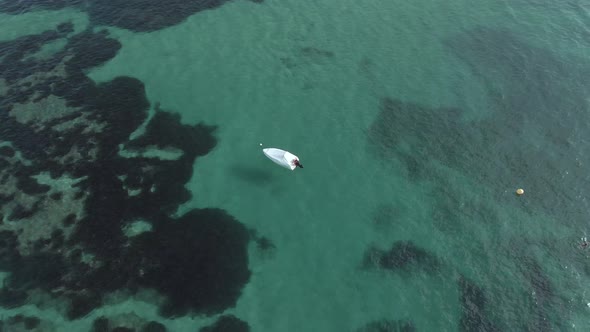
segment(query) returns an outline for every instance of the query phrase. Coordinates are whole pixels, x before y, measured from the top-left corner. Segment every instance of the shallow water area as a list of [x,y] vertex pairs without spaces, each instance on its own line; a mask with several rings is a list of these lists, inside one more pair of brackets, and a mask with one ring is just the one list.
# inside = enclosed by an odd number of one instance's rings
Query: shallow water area
[[[109,318],[110,329],[121,323],[138,330],[148,322],[160,322],[170,331],[190,331],[214,324],[223,315],[234,315],[253,331],[372,331],[380,324],[394,331],[413,328],[417,331],[583,330],[588,324],[588,253],[578,246],[587,229],[586,138],[587,129],[588,12],[582,4],[521,0],[508,3],[485,0],[445,2],[265,1],[219,1],[211,8],[171,6],[158,14],[158,4],[145,5],[145,11],[127,4],[119,12],[92,0],[83,6],[74,1],[65,8],[0,15],[0,42],[55,29],[58,24],[73,21],[72,31],[43,44],[30,58],[41,63],[69,51],[63,61],[65,81],[78,82],[82,88],[62,87],[54,76],[35,74],[35,82],[54,82],[28,86],[24,78],[0,78],[0,94],[11,94],[10,102],[1,104],[15,126],[37,128],[30,141],[50,130],[61,132],[47,136],[55,143],[43,153],[30,150],[14,128],[0,126],[1,157],[16,170],[0,191],[0,214],[11,233],[16,216],[34,224],[39,216],[25,217],[28,210],[50,211],[48,203],[80,196],[84,211],[65,221],[74,224],[63,234],[75,244],[63,246],[64,253],[78,248],[91,273],[113,273],[99,267],[110,259],[124,269],[115,286],[86,284],[87,289],[108,289],[83,317],[68,320],[68,301],[58,297],[42,305],[33,301],[0,311],[4,319],[19,313],[40,318],[42,328],[87,330],[102,316]],[[263,147],[283,148],[299,156],[304,168],[290,171],[273,164],[262,152]],[[41,284],[40,298],[64,288],[76,295],[80,290],[64,281],[78,278],[73,272]],[[9,89],[25,87],[52,94],[67,93],[38,101],[27,99]],[[216,275],[222,286],[210,293],[196,281]],[[85,234],[112,238],[110,252]],[[21,266],[0,255],[0,267],[19,272]],[[13,196],[8,182],[28,189],[27,196]],[[25,168],[10,151],[32,159]],[[80,266],[65,261],[63,270],[77,272]],[[86,45],[74,38],[79,33],[88,33]],[[85,216],[87,210],[106,217],[100,220]],[[36,173],[38,186],[22,179]],[[38,105],[62,105],[71,108],[46,109]],[[59,136],[77,148],[65,147]],[[139,18],[152,17],[148,25]],[[514,194],[522,186],[525,195]]]

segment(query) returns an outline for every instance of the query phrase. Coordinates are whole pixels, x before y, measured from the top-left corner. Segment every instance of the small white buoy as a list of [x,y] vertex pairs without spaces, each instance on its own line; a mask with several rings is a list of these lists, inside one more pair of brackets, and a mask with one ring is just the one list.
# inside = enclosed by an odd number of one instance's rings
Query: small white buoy
[[521,188],[520,188],[516,190],[516,194],[519,195],[519,196],[524,194],[524,190]]
[[260,146],[263,146],[262,142],[261,144],[260,142]]

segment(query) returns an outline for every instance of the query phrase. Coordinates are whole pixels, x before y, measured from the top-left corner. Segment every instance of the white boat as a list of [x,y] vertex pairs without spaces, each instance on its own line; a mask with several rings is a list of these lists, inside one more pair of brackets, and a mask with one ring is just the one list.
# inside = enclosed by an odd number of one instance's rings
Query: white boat
[[275,163],[283,167],[288,169],[293,170],[299,165],[299,167],[304,168],[299,162],[299,158],[295,155],[287,151],[281,149],[275,148],[266,148],[262,151],[267,157]]

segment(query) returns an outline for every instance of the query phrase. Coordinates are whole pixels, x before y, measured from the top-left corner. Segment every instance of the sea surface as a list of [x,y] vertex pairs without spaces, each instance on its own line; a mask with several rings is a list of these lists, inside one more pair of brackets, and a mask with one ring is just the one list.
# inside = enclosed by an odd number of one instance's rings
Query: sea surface
[[[590,247],[582,246],[590,230],[590,3],[580,0],[524,0],[370,1],[334,0],[84,1],[0,0],[0,264],[0,317],[4,331],[251,331],[255,332],[492,331],[590,331]],[[305,168],[289,171],[271,162],[261,153],[264,147],[282,148],[297,155]]]

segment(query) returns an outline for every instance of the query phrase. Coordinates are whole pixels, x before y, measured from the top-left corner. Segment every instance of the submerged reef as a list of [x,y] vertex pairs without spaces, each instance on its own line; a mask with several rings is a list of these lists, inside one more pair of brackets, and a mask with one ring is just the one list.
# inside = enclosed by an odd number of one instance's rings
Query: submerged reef
[[[435,201],[432,216],[435,226],[449,235],[470,232],[474,223],[489,229],[503,224],[496,204],[516,207],[533,217],[539,217],[576,231],[587,228],[587,199],[590,195],[590,184],[586,169],[590,161],[586,135],[590,130],[590,116],[587,97],[590,92],[590,66],[587,60],[572,55],[533,45],[509,30],[477,27],[449,37],[444,42],[446,48],[465,65],[484,92],[477,119],[469,115],[460,107],[435,107],[381,96],[379,112],[369,128],[367,136],[369,152],[386,164],[401,162],[411,181],[434,183],[433,197]],[[566,289],[567,282],[553,283],[536,260],[506,254],[522,270],[520,274],[534,296],[522,296],[535,303],[519,308],[527,325],[522,330],[546,331],[566,328],[564,323],[573,309],[555,294],[575,291]],[[584,271],[588,267],[578,249],[560,247],[559,251],[541,247],[555,260],[546,260],[546,264],[561,264]],[[445,169],[461,175],[494,198],[489,201],[474,199],[477,195],[463,191],[465,187],[451,183]],[[488,321],[480,320],[482,309],[475,305],[475,312],[465,315],[461,323],[468,327],[472,325],[491,330]],[[520,294],[501,294],[498,301],[511,306]],[[514,190],[522,185],[527,193],[515,199]],[[464,283],[462,288],[477,298],[478,291]],[[514,250],[500,242],[500,254]],[[371,62],[365,61],[362,69],[371,74]],[[553,235],[547,242],[566,242]],[[463,87],[458,86],[455,94],[465,93]],[[461,95],[458,100],[469,97]]]
[[47,322],[43,322],[37,317],[30,316],[26,316],[19,314],[17,315],[8,317],[0,320],[0,331],[39,331],[52,330],[56,328]]
[[484,28],[476,28],[445,40],[445,44],[451,52],[467,65],[486,91],[486,114],[477,119],[467,120],[463,109],[450,107],[431,107],[388,97],[381,98],[380,111],[368,129],[369,152],[388,163],[398,159],[406,168],[412,180],[432,180],[441,164],[467,176],[475,182],[484,184],[497,193],[514,190],[518,184],[524,186],[527,193],[516,202],[508,194],[497,198],[517,205],[530,212],[541,212],[557,217],[558,222],[582,224],[585,220],[586,208],[585,197],[590,196],[590,184],[584,167],[590,160],[584,133],[590,131],[590,115],[587,111],[587,97],[590,92],[590,65],[584,60],[556,54],[552,51],[530,45],[509,31]]
[[459,284],[460,294],[460,304],[461,302],[463,312],[459,324],[459,330],[463,332],[479,331],[484,332],[497,332],[501,331],[492,322],[486,315],[486,304],[487,300],[484,291],[470,280],[462,276],[460,276],[458,284]]
[[[420,179],[427,174],[423,168],[428,166],[430,159],[440,160],[447,164],[461,158],[464,152],[455,147],[465,144],[464,141],[469,138],[468,134],[458,125],[461,111],[453,108],[433,109],[417,104],[404,102],[399,100],[386,97],[381,100],[380,111],[369,128],[368,137],[371,148],[370,152],[381,159],[388,161],[395,158],[401,160],[406,167],[409,175],[414,179]],[[436,142],[436,144],[423,144],[426,142]]]
[[245,322],[232,315],[222,315],[216,322],[210,326],[204,327],[199,330],[199,332],[249,332],[251,327]]
[[[0,43],[0,78],[5,96],[0,101],[0,261],[0,269],[11,272],[0,292],[0,306],[16,307],[28,302],[34,303],[33,292],[40,292],[68,304],[62,313],[69,319],[81,318],[102,304],[104,296],[115,291],[134,292],[143,289],[154,289],[167,300],[160,304],[160,313],[168,317],[189,313],[214,314],[233,306],[250,277],[247,252],[251,234],[242,224],[221,209],[196,209],[178,217],[171,217],[180,205],[192,197],[184,185],[192,177],[194,161],[216,147],[215,127],[203,124],[190,125],[182,124],[178,115],[156,108],[155,114],[148,122],[144,133],[130,141],[129,136],[147,120],[149,104],[141,81],[131,77],[118,77],[108,82],[97,84],[86,76],[85,70],[101,65],[116,55],[122,45],[105,32],[86,31],[72,36],[69,24],[63,24],[53,30]],[[44,44],[58,39],[65,40],[64,47],[50,56],[34,57]],[[146,151],[178,150],[179,156],[173,160],[149,157]],[[144,232],[131,233],[124,231],[139,221],[147,225]],[[133,152],[132,156],[124,156],[123,151]]]
[[[20,14],[24,12],[38,10],[56,10],[71,7],[87,12],[92,23],[97,25],[118,27],[138,32],[146,32],[158,30],[178,24],[182,22],[191,15],[204,10],[218,8],[230,0],[169,0],[164,3],[156,0],[92,0],[88,1],[78,0],[28,0],[26,1],[0,1],[0,12],[11,14]],[[261,3],[262,0],[252,1]]]
[[574,305],[570,299],[565,299],[558,295],[552,282],[537,260],[531,255],[521,256],[520,272],[528,284],[530,291],[528,298],[528,305],[530,313],[529,319],[525,323],[528,330],[541,331],[568,330],[569,326],[567,319],[568,313]]
[[417,246],[412,241],[398,241],[393,244],[389,250],[383,250],[376,247],[371,247],[365,252],[362,264],[362,268],[369,269],[378,268],[395,272],[406,272],[415,269],[420,269],[426,272],[434,273],[440,270],[441,265],[436,256]]
[[167,330],[163,324],[153,321],[148,322],[135,315],[131,314],[129,315],[120,315],[112,319],[109,319],[103,316],[99,317],[95,319],[89,332],[113,332],[117,331],[148,332],[166,332]]

